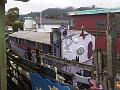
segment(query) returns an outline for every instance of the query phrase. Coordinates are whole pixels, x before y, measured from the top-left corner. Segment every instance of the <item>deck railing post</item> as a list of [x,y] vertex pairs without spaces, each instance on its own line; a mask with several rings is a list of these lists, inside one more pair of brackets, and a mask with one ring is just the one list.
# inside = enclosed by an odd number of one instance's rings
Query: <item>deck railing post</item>
[[0,90],[7,90],[7,81],[6,68],[6,54],[5,45],[6,47],[5,42],[5,0],[0,0]]

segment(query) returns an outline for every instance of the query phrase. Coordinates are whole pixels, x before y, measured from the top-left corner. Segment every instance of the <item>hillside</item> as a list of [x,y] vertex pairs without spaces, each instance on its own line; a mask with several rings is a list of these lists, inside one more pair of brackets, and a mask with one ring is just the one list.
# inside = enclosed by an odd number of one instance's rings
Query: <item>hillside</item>
[[[68,15],[67,17],[67,12],[75,11],[82,10],[86,10],[97,9],[94,7],[84,7],[76,8],[72,7],[68,7],[63,9],[59,8],[49,8],[43,11],[42,12],[41,14],[42,18],[56,19],[69,19]],[[24,19],[24,17],[28,17],[29,16],[35,18],[39,17],[40,16],[40,12],[32,12],[30,13],[29,13],[25,15],[21,15],[21,19]]]

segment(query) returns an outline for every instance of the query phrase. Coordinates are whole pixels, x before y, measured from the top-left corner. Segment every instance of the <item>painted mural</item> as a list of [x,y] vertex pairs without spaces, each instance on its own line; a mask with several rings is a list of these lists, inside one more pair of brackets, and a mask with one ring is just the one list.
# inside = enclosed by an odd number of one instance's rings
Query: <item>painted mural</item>
[[38,74],[37,73],[33,73],[31,74],[32,80],[32,90],[72,90],[67,86],[62,86],[61,84],[54,82],[53,82],[48,79],[44,78]]
[[69,60],[76,60],[80,63],[83,63],[92,59],[93,58],[92,56],[92,52],[95,48],[95,38],[94,36],[90,34],[85,31],[69,31],[71,30],[67,31],[67,36],[63,36],[63,34],[61,38],[62,40],[62,46],[61,44],[62,48],[61,46],[62,50],[62,57]]
[[[95,37],[87,32],[85,31],[80,31],[68,30],[66,36],[62,34],[61,38],[62,42],[61,44],[62,54],[62,58],[73,61],[77,61],[77,62],[86,64],[91,65],[92,65],[93,55],[93,51],[95,48]],[[73,66],[74,65],[69,65],[64,67],[63,66],[63,70],[71,73],[75,73],[74,74],[80,71],[82,69],[75,65]]]

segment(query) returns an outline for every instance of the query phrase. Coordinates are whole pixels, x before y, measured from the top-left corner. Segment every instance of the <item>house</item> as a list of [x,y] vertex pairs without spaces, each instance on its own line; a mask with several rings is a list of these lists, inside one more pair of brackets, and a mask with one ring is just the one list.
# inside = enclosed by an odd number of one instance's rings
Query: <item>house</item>
[[24,30],[25,31],[37,31],[37,27],[38,27],[36,23],[32,17],[25,17],[24,26],[23,24]]
[[39,19],[40,18],[36,19],[36,22],[38,26],[38,32],[44,31],[48,32],[52,32],[52,28],[58,28],[63,24],[68,26],[69,24],[69,20],[55,19],[47,19],[41,18]]
[[[90,10],[78,11],[68,12],[68,14],[70,17],[71,18],[70,23],[70,28],[74,30],[80,30],[81,27],[84,27],[84,30],[90,33],[96,37],[96,49],[101,49],[101,50],[106,52],[107,48],[106,32],[107,28],[107,14],[108,12],[115,13],[120,13],[120,8],[114,8],[112,9],[98,9]],[[115,49],[117,54],[119,53],[120,55],[120,46],[119,48],[120,40],[120,34],[117,34],[116,41],[116,45],[115,43],[116,48]]]
[[31,17],[26,17],[24,23],[24,31],[30,31],[43,32],[52,32],[52,28],[59,28],[61,24],[68,25],[69,25],[69,20],[65,20],[53,19],[48,19],[38,18],[35,20]]

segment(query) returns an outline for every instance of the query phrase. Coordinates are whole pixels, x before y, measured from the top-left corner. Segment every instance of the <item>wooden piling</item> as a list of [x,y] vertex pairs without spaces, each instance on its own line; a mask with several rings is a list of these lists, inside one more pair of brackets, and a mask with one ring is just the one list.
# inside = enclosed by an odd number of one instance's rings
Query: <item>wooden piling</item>
[[98,50],[98,60],[97,58],[98,62],[97,60],[98,63],[97,68],[98,66],[98,71],[97,69],[98,75],[98,83],[99,85],[103,83],[103,72],[102,68],[103,70],[102,66],[102,62],[103,64],[102,59],[102,54],[101,50]]
[[5,45],[6,47],[5,42],[5,0],[0,0],[0,90],[7,90],[7,80],[6,76],[7,78],[6,69],[6,54]]
[[108,69],[108,90],[115,90],[115,84],[114,80],[115,80],[114,74],[115,72],[114,68],[115,56],[115,49],[114,51],[115,47],[115,27],[116,29],[115,24],[115,13],[107,13],[107,22],[108,24],[106,33],[107,43],[107,55]]

